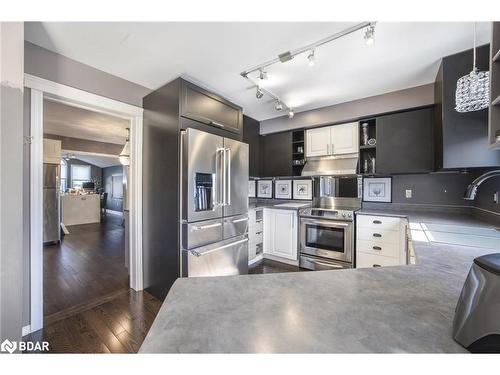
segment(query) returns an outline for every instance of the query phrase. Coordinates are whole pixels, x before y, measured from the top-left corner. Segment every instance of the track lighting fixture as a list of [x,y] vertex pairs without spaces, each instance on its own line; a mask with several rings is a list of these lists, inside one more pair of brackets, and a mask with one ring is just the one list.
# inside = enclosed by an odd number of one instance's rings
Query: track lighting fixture
[[371,25],[367,27],[364,38],[365,40],[365,44],[369,46],[374,44],[374,37],[375,25],[371,24]]
[[289,108],[288,116],[290,119],[294,117],[294,112],[292,108]]
[[312,67],[313,66],[315,65],[315,51],[313,48],[308,55],[307,57],[308,63],[308,65]]
[[281,102],[282,101],[276,100],[275,105],[275,110],[280,111],[283,109],[283,106]]
[[259,87],[257,87],[256,96],[257,99],[261,99],[263,97],[264,93]]
[[267,80],[268,76],[267,77],[267,72],[262,69],[258,70],[260,71],[259,78],[262,80]]

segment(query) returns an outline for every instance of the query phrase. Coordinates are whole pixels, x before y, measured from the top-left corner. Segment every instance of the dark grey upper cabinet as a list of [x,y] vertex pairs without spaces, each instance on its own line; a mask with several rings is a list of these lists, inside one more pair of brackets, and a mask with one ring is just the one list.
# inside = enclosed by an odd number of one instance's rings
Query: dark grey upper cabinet
[[287,132],[277,133],[263,136],[261,142],[261,173],[262,177],[287,176],[292,176],[292,131]]
[[249,175],[252,177],[260,177],[261,173],[260,167],[261,147],[261,138],[263,138],[259,135],[260,127],[260,123],[256,120],[247,116],[243,116],[243,142],[244,142],[249,144]]
[[377,117],[376,122],[376,135],[377,139],[376,154],[376,172],[384,174],[401,173],[424,173],[433,171],[434,167],[434,108],[425,108],[421,109]]
[[[455,110],[455,96],[457,80],[461,77],[470,73],[472,69],[473,51],[469,50],[449,56],[443,58],[435,82],[436,118],[436,165],[438,169],[450,169],[480,167],[492,167],[500,165],[500,151],[489,149],[488,128],[488,109],[465,113],[460,113]],[[479,70],[489,71],[489,44],[477,48],[477,66]]]
[[182,88],[181,115],[185,117],[236,133],[241,133],[243,119],[242,108],[214,94],[192,84],[184,80]]

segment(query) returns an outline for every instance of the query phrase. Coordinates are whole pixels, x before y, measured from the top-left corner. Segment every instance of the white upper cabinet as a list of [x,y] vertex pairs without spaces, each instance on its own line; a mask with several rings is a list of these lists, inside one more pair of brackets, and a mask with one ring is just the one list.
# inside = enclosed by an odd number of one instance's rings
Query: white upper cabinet
[[44,138],[43,141],[43,163],[52,164],[60,164],[61,161],[62,145],[61,141],[57,140],[48,139]]
[[337,125],[331,127],[331,149],[333,149],[333,154],[338,155],[351,153],[355,153],[359,151],[359,128],[357,122],[352,122],[354,123],[349,123]]
[[314,129],[306,130],[306,157],[312,157],[319,156],[330,155],[331,151],[330,138],[330,127],[323,127]]
[[349,123],[337,125],[306,130],[306,157],[311,157],[335,155],[339,155],[351,153],[355,153],[359,151],[359,127],[357,122]]

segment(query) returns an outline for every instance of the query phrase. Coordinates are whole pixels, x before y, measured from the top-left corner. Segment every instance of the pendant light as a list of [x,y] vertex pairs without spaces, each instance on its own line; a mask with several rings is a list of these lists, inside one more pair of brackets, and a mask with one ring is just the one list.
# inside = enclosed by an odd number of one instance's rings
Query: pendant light
[[127,135],[126,142],[120,154],[119,155],[119,160],[122,165],[126,166],[130,165],[130,146],[129,139],[130,135],[129,128],[127,128]]
[[489,71],[479,71],[476,66],[476,23],[474,23],[474,35],[473,58],[473,69],[469,74],[462,77],[457,81],[456,96],[456,102],[455,111],[462,113],[476,111],[484,109],[488,107],[490,103],[489,90]]

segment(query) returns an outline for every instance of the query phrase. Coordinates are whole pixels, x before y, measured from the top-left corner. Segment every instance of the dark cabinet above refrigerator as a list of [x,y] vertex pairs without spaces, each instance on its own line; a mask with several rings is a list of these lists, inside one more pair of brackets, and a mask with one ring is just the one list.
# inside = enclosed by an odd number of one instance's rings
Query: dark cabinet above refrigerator
[[[488,109],[465,113],[460,113],[455,110],[455,96],[457,81],[460,77],[469,74],[472,69],[473,57],[473,51],[472,49],[443,58],[435,82],[436,120],[436,169],[454,169],[463,168],[494,167],[500,165],[500,151],[489,148],[488,127]],[[489,71],[489,59],[490,49],[488,44],[477,48],[477,66],[480,71]]]

